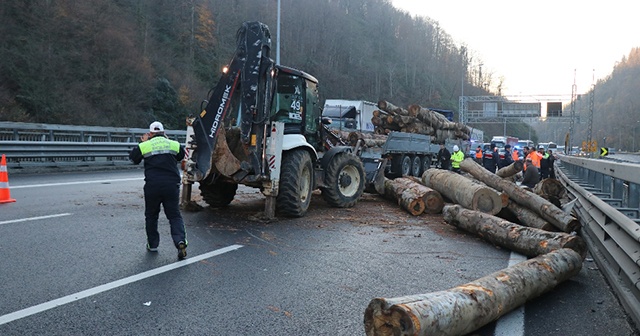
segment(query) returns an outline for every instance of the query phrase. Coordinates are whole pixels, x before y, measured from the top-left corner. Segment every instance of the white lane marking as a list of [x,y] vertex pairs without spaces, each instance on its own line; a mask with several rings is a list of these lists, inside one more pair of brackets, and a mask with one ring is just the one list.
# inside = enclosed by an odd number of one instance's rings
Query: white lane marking
[[73,302],[116,288],[138,281],[163,273],[182,267],[219,255],[241,248],[244,245],[232,245],[214,251],[190,258],[167,265],[105,284],[57,299],[11,313],[0,316],[0,325],[4,324],[26,317],[67,304]]
[[73,215],[70,213],[60,213],[62,214],[58,214],[43,216],[34,217],[26,218],[11,220],[4,221],[0,221],[0,225],[4,224],[8,224],[21,222],[37,220],[53,218],[66,216]]
[[68,185],[86,184],[97,183],[104,183],[119,182],[130,181],[143,180],[143,177],[138,177],[136,178],[113,179],[111,180],[98,180],[80,181],[66,182],[56,183],[40,184],[30,185],[14,186],[10,186],[10,189],[32,188],[39,187],[61,186]]
[[[495,326],[494,335],[497,336],[512,336],[525,335],[524,325],[525,309],[524,304],[498,319]],[[509,262],[509,267],[527,260],[526,256],[519,254],[515,252],[511,252]]]

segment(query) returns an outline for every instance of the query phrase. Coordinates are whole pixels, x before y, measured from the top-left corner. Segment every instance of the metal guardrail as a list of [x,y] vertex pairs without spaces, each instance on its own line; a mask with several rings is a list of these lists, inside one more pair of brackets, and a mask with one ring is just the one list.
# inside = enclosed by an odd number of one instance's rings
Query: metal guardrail
[[[138,128],[125,128],[90,126],[81,126],[8,122],[0,122],[0,154],[6,154],[8,169],[32,168],[37,167],[43,168],[56,167],[98,167],[107,166],[130,165],[128,155],[131,149],[137,145],[141,135],[148,132],[148,129]],[[165,131],[167,136],[182,143],[185,141],[186,131]]]
[[640,326],[640,212],[639,205],[640,165],[565,156],[560,156],[558,176],[567,189],[571,198],[575,200],[575,210],[583,225],[581,236],[586,240],[592,255],[614,289],[623,305],[636,324]]

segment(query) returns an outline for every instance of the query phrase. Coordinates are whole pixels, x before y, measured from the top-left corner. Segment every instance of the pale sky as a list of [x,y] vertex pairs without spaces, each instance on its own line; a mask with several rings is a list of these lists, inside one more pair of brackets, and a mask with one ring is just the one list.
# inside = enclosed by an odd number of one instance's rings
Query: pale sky
[[546,0],[528,1],[506,0],[392,0],[393,5],[414,15],[426,16],[439,23],[441,28],[450,35],[457,45],[466,45],[470,56],[480,57],[483,63],[482,73],[493,72],[493,85],[497,84],[500,77],[504,78],[503,95],[565,95],[570,98],[575,77],[577,94],[587,93],[594,81],[605,78],[612,72],[614,65],[630,52],[633,47],[640,47],[640,2],[633,0],[580,1],[570,0]]

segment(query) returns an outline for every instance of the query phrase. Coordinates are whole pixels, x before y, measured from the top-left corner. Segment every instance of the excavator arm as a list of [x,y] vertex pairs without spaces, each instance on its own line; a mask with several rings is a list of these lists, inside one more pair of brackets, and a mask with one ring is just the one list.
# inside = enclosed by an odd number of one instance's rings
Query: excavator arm
[[[238,181],[249,175],[256,176],[264,174],[262,161],[266,131],[265,127],[270,111],[270,103],[273,92],[273,72],[274,64],[270,57],[270,33],[267,26],[259,22],[245,22],[236,34],[237,49],[227,69],[223,73],[216,87],[214,87],[204,110],[195,119],[192,124],[195,143],[191,157],[192,165],[186,169],[192,181],[200,181],[209,176],[215,166],[215,171],[233,178]],[[225,127],[235,122],[240,125],[240,140],[245,149],[247,160],[242,162],[231,153],[224,136]]]

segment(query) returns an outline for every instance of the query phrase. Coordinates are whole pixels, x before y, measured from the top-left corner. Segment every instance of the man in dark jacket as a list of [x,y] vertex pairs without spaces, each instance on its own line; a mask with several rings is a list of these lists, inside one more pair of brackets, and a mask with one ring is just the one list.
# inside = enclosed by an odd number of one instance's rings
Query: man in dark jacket
[[444,144],[440,144],[440,149],[437,155],[437,161],[440,165],[440,169],[449,170],[450,170],[450,164],[451,154],[445,146]]
[[504,158],[500,160],[499,168],[502,168],[508,166],[512,163],[513,163],[513,159],[511,151],[511,146],[507,144],[504,148],[505,152],[504,154]]
[[491,152],[485,158],[484,163],[484,167],[488,170],[493,173],[496,173],[496,170],[498,166],[499,160],[499,153],[497,148],[495,144],[491,144]]
[[186,258],[186,252],[187,242],[184,222],[179,209],[179,193],[181,178],[177,165],[185,156],[184,148],[176,141],[170,140],[165,136],[163,125],[157,121],[150,124],[150,132],[145,134],[141,138],[142,142],[130,152],[129,157],[135,164],[139,164],[144,158],[145,178],[144,192],[145,204],[145,225],[147,237],[147,250],[151,252],[157,252],[160,238],[158,231],[158,219],[161,205],[170,224],[173,242],[178,251],[179,260]]
[[540,180],[540,176],[537,167],[532,163],[531,159],[526,159],[525,163],[526,169],[523,175],[523,179],[521,183],[522,186],[525,186],[533,189],[535,186]]

